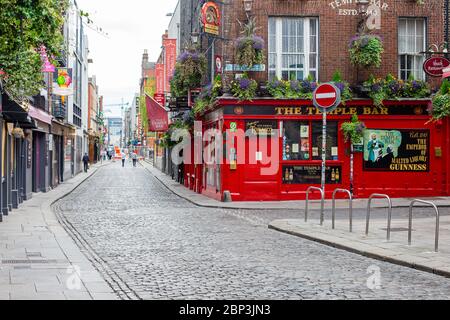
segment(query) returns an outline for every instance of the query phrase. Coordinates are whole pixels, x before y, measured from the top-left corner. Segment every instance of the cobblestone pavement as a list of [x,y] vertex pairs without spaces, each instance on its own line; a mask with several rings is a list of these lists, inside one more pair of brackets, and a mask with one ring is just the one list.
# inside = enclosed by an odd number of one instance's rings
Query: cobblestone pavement
[[[141,299],[374,299],[448,299],[450,292],[450,279],[404,267],[368,258],[268,229],[266,224],[275,218],[291,218],[299,215],[294,211],[278,212],[213,209],[197,207],[173,194],[141,166],[121,168],[117,163],[103,168],[68,196],[55,204],[54,209],[84,240],[134,294]],[[372,283],[378,266],[381,280],[379,289],[368,289],[367,282]]]

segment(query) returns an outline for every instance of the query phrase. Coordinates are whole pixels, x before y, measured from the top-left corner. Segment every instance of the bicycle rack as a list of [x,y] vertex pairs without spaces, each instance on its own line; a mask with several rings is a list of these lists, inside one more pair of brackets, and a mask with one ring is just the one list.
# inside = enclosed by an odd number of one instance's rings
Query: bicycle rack
[[323,225],[324,217],[324,203],[325,195],[324,190],[318,187],[314,187],[312,186],[307,189],[306,194],[305,213],[305,222],[307,222],[308,216],[308,210],[309,196],[309,192],[313,190],[319,191],[321,194],[321,208],[320,221],[320,225]]
[[412,231],[412,219],[413,205],[416,203],[428,204],[434,208],[436,213],[436,219],[435,240],[435,252],[438,252],[439,232],[439,225],[440,215],[439,211],[437,207],[434,203],[431,202],[418,199],[416,199],[411,202],[409,210],[409,218],[408,239],[408,245],[411,245]]
[[389,206],[388,208],[388,212],[387,233],[387,239],[389,242],[390,238],[391,225],[392,213],[392,202],[389,196],[385,194],[380,194],[374,193],[369,197],[367,210],[366,221],[366,235],[368,235],[369,229],[370,212],[371,208],[371,203],[374,197],[375,198],[386,198],[388,201]]
[[352,218],[353,214],[352,213],[353,207],[352,203],[353,199],[352,195],[350,191],[346,189],[335,189],[332,196],[332,229],[335,229],[335,197],[338,192],[345,193],[347,193],[349,197],[349,231],[352,232]]

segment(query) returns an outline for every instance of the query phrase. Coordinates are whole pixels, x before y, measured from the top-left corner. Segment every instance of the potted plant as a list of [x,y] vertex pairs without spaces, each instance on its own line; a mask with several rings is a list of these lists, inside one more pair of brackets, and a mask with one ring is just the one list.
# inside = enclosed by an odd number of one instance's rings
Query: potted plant
[[254,98],[256,94],[257,84],[258,83],[254,80],[249,78],[246,72],[239,78],[234,80],[231,84],[231,91],[233,95],[241,100],[250,100]]
[[300,99],[312,99],[312,95],[318,84],[310,74],[306,79],[300,81],[298,80],[289,80],[291,81],[274,79],[267,82],[267,89],[269,94],[273,97],[277,98]]
[[366,68],[373,67],[379,67],[381,63],[381,57],[384,50],[382,41],[380,37],[376,35],[372,34],[358,34],[350,40],[349,48],[350,58],[352,64]]
[[448,79],[444,79],[440,89],[437,94],[433,97],[432,104],[432,109],[428,111],[430,111],[432,117],[431,121],[440,121],[442,118],[450,116],[450,82]]
[[348,82],[344,81],[340,72],[338,71],[337,71],[333,74],[332,81],[336,87],[340,89],[341,95],[341,101],[345,106],[345,102],[352,99],[353,95]]
[[223,94],[223,86],[222,79],[221,75],[217,75],[214,80],[213,84],[210,84],[202,88],[202,90],[199,95],[195,102],[193,109],[194,114],[201,113],[214,103],[215,99]]
[[382,106],[384,100],[396,100],[402,98],[416,98],[420,99],[429,97],[431,93],[430,89],[427,83],[421,80],[415,80],[411,75],[406,81],[397,79],[389,73],[385,78],[375,78],[372,74],[370,77],[363,85],[368,91],[367,95],[371,98],[376,106]]
[[256,18],[251,18],[247,24],[242,24],[238,19],[238,21],[242,28],[241,32],[243,35],[236,40],[236,62],[240,65],[250,69],[255,65],[263,63],[265,58],[263,50],[265,45],[264,41],[262,37],[256,35],[255,33],[258,28],[256,26]]

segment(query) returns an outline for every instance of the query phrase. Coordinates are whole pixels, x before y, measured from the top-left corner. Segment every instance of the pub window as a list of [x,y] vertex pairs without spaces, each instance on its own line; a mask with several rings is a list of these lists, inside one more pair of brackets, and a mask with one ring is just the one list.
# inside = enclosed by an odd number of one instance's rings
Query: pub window
[[[338,123],[332,121],[327,123],[327,127],[326,131],[327,135],[326,144],[326,160],[338,160]],[[322,122],[312,122],[312,142],[311,140],[312,147],[312,160],[322,160]]]
[[425,56],[419,52],[425,51],[426,35],[426,23],[424,18],[399,18],[398,37],[399,45],[398,43],[399,65],[399,78],[405,80],[411,75],[416,79],[423,80],[425,76],[422,68]]
[[269,19],[268,64],[269,80],[275,78],[289,80],[302,80],[311,74],[315,80],[317,77],[318,55],[318,18],[293,18],[273,17]]
[[283,124],[283,160],[310,160],[310,150],[309,143],[310,127],[308,122],[290,121],[284,121]]

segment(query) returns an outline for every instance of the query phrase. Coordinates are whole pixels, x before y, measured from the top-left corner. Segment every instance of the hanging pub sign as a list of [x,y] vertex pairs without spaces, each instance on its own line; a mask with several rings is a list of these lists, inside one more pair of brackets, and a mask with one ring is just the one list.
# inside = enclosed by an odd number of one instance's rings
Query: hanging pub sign
[[69,96],[73,95],[72,74],[72,68],[56,68],[53,78],[54,82],[53,83],[53,92],[51,92],[55,95],[62,96]]
[[203,25],[205,32],[208,33],[215,35],[219,35],[219,29],[221,16],[219,8],[217,4],[211,1],[209,1],[204,4],[202,8],[201,15],[201,21]]
[[378,171],[405,172],[429,172],[429,156],[430,134],[429,130],[415,130],[413,129],[389,130],[366,129],[364,135],[364,169]]
[[427,59],[425,61],[423,65],[423,70],[429,75],[433,77],[442,77],[443,75],[443,70],[448,67],[450,66],[450,61],[447,59],[443,57],[438,57],[434,56]]

